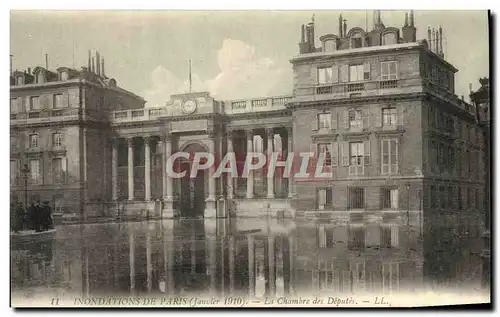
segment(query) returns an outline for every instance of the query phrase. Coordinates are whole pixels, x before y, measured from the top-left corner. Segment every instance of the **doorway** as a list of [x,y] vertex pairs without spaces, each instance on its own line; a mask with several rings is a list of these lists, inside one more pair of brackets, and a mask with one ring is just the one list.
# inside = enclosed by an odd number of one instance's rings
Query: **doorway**
[[198,218],[203,217],[205,208],[204,171],[199,171],[196,176],[197,177],[191,178],[190,176],[191,166],[191,162],[183,162],[182,164],[181,171],[186,171],[185,176],[181,180],[181,188],[180,215],[181,217],[190,218]]

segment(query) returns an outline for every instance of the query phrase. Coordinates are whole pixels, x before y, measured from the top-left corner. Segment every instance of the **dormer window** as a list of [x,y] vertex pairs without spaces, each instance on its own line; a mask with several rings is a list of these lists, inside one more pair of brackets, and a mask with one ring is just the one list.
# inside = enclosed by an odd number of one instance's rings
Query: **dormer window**
[[24,76],[20,75],[16,77],[16,85],[23,85],[24,83]]
[[37,83],[44,83],[45,81],[45,73],[43,71],[39,71],[36,78],[37,78]]
[[61,81],[64,81],[68,80],[68,72],[66,71],[64,71],[60,73],[60,77]]
[[389,33],[387,33],[382,36],[382,45],[388,45],[397,44],[397,38],[395,33],[391,32]]
[[350,37],[351,48],[361,48],[362,46],[362,40],[361,33],[355,33]]
[[324,52],[332,52],[336,51],[336,41],[332,39],[333,40],[326,40],[324,43]]

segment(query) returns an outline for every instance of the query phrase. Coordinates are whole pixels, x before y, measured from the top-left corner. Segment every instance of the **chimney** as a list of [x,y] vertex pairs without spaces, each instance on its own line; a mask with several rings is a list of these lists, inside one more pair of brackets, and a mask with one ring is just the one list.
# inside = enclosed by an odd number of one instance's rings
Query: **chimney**
[[437,38],[435,29],[433,27],[432,31],[433,51],[433,52],[437,54],[438,48]]
[[92,57],[91,60],[92,61],[91,66],[91,72],[95,73],[95,68],[94,57]]
[[305,41],[305,26],[306,25],[302,24],[301,29],[301,43],[304,43]]
[[410,25],[408,25],[408,15],[409,14],[405,13],[405,24],[402,28],[402,37],[404,41],[408,43],[412,42],[416,42],[416,29],[412,24],[412,10],[410,13]]
[[439,30],[439,53],[442,58],[444,58],[443,45],[442,28],[440,25]]
[[31,68],[29,67],[28,66],[27,73],[31,75]]
[[404,28],[405,27],[409,26],[408,25],[408,14],[406,11],[405,16]]
[[409,17],[410,21],[410,26],[413,27],[414,27],[414,14],[413,10],[410,10],[410,19]]
[[343,36],[345,39],[347,32],[347,22],[346,24],[347,20],[346,19],[342,20],[344,21],[343,28]]
[[91,52],[89,49],[88,54],[88,63],[87,70],[90,71],[91,71]]
[[96,71],[97,75],[101,76],[100,75],[100,55],[98,51],[96,51]]
[[339,17],[339,31],[338,35],[340,39],[341,38],[343,37],[343,30],[342,25],[343,21],[342,14],[340,14]]
[[428,36],[429,50],[432,51],[432,45],[431,30],[429,26],[428,29]]
[[48,71],[48,54],[45,54],[45,67]]
[[105,77],[105,69],[104,64],[105,66],[104,59],[103,57],[101,60],[101,61],[102,64],[101,69],[102,76]]

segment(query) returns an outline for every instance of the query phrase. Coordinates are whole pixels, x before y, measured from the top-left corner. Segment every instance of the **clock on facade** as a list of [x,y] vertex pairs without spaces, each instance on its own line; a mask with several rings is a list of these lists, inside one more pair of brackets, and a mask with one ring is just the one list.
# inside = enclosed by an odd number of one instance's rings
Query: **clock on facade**
[[184,102],[182,105],[182,109],[184,113],[189,114],[193,113],[196,109],[197,108],[197,104],[195,100],[191,99],[189,99],[185,101]]

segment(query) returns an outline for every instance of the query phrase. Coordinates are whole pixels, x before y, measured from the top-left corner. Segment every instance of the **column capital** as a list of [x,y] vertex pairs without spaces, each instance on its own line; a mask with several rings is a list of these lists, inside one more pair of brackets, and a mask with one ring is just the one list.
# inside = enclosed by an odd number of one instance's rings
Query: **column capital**
[[153,138],[153,136],[144,136],[143,139],[144,140],[144,144],[149,146],[150,145],[151,145]]
[[268,139],[272,139],[274,136],[274,128],[270,127],[268,127],[267,129],[266,127],[266,131],[267,137]]
[[207,129],[207,134],[210,139],[212,139],[216,137],[217,135],[216,131],[213,129],[209,129],[208,131]]
[[133,143],[134,137],[126,137],[126,140],[129,147],[132,147],[133,145]]

